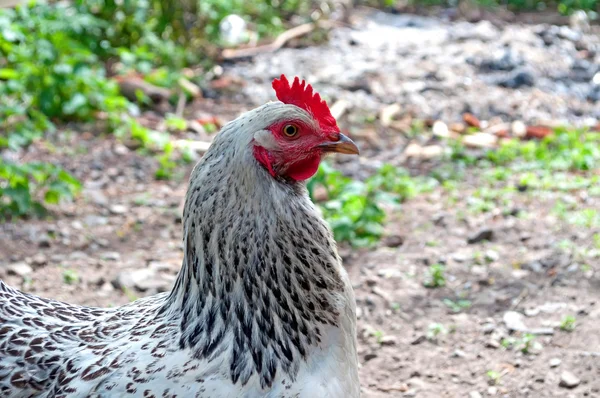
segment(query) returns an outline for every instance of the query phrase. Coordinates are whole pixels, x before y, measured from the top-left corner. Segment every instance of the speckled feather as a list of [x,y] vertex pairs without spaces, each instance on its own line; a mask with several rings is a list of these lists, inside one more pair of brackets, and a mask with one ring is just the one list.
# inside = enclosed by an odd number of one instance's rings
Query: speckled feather
[[339,258],[329,229],[308,197],[304,184],[271,177],[252,155],[251,144],[267,127],[283,118],[292,118],[314,124],[309,113],[293,105],[273,102],[249,112],[225,126],[192,173],[184,213],[184,261],[173,290],[112,309],[88,308],[45,299],[17,291],[0,282],[0,397],[326,397],[357,397],[359,393],[356,352],[354,295]]

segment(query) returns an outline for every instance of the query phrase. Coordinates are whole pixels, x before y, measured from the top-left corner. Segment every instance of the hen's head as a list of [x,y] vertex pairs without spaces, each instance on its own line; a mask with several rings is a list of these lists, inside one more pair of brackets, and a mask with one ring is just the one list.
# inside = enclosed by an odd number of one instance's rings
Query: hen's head
[[269,108],[272,114],[265,118],[266,124],[262,129],[254,133],[252,142],[254,158],[274,177],[281,177],[297,181],[306,180],[316,173],[320,162],[324,155],[333,152],[349,154],[358,154],[359,150],[354,142],[340,132],[335,119],[332,115],[325,101],[321,99],[319,94],[313,91],[312,87],[304,81],[300,82],[297,76],[291,85],[283,74],[279,79],[274,80],[272,85],[280,102]]

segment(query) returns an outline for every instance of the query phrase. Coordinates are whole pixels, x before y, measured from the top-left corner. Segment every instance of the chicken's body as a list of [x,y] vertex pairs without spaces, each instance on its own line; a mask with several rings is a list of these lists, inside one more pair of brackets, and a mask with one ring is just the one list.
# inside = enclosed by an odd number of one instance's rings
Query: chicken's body
[[152,296],[115,309],[86,308],[44,299],[13,290],[0,282],[0,397],[311,397],[357,397],[359,393],[356,352],[354,296],[346,273],[342,267],[329,229],[310,200],[303,184],[272,173],[271,167],[260,167],[248,147],[265,139],[263,129],[283,117],[306,118],[306,112],[294,106],[280,103],[269,103],[246,114],[224,127],[191,175],[184,214],[184,262],[172,292]]

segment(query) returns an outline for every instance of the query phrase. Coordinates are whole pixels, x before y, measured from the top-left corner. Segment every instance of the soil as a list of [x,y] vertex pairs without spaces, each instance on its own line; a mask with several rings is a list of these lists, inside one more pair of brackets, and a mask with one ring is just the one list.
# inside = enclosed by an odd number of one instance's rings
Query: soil
[[[577,250],[593,250],[593,230],[574,226],[559,219],[551,210],[559,197],[600,211],[600,200],[580,192],[517,192],[512,198],[512,211],[505,213],[498,208],[480,215],[467,210],[469,199],[482,181],[479,170],[468,169],[455,200],[441,187],[409,200],[399,209],[389,209],[385,238],[373,249],[357,249],[341,244],[340,250],[357,295],[360,374],[364,397],[600,397],[600,265],[597,257],[583,264]],[[52,147],[41,142],[29,148],[23,160],[44,159],[64,166],[84,182],[83,194],[73,203],[56,207],[49,219],[8,222],[0,225],[0,276],[9,284],[34,294],[88,306],[118,306],[140,297],[169,289],[182,261],[181,209],[192,164],[180,167],[173,181],[155,181],[156,161],[131,150],[110,137],[63,133],[54,138]],[[567,94],[551,90],[561,82],[543,77],[539,86],[516,89],[489,85],[480,79],[480,63],[455,62],[445,73],[449,82],[438,99],[428,89],[415,96],[402,94],[409,88],[405,71],[411,68],[427,73],[442,73],[434,61],[428,69],[415,62],[427,59],[426,52],[462,54],[463,50],[439,39],[449,29],[477,32],[477,24],[447,23],[436,19],[377,13],[367,24],[332,31],[332,42],[322,47],[290,49],[259,57],[252,62],[225,66],[225,75],[240,77],[245,83],[240,95],[221,93],[219,99],[201,101],[188,110],[191,115],[206,113],[228,119],[270,97],[267,81],[281,72],[310,76],[329,98],[347,98],[355,109],[362,103],[375,111],[390,100],[408,104],[420,95],[429,108],[417,107],[415,117],[442,117],[449,122],[459,117],[467,103],[482,119],[499,115],[492,106],[506,106],[511,119],[533,120],[539,116],[582,124],[589,117],[598,117],[598,103],[579,97],[577,84],[564,86]],[[393,62],[383,62],[394,71],[386,75],[392,80],[379,84],[380,95],[368,90],[348,88],[368,73],[372,85],[382,73],[379,55],[370,55],[375,63],[351,77],[352,63],[342,58],[330,65],[332,69],[320,68],[324,55],[337,60],[335,37],[366,35],[356,43],[366,42],[368,33],[388,38],[392,34],[377,29],[405,29],[412,17],[413,24],[432,24],[432,29],[403,52],[383,45],[378,51],[388,51]],[[338,164],[349,175],[377,167],[379,158],[394,156],[405,142],[392,139],[385,149],[375,143],[392,133],[376,130],[371,137],[357,137],[366,155]],[[445,286],[426,288],[430,265],[445,264]],[[501,44],[495,39],[457,39],[457,43],[471,41],[479,54],[491,54]],[[437,166],[427,160],[402,163],[416,175]],[[541,65],[557,57],[552,45],[536,49]],[[500,29],[535,36],[536,26],[507,25]],[[559,328],[567,314],[576,317],[575,329],[569,332]],[[348,116],[341,121],[344,128],[355,128],[357,121]],[[362,57],[366,48],[359,44],[347,54]],[[452,85],[457,78],[471,78],[472,84]],[[580,81],[583,92],[594,87],[590,81]],[[550,106],[556,101],[571,104],[563,108]],[[468,300],[463,308],[452,308],[453,303]],[[527,332],[536,334],[534,340],[526,345]],[[570,241],[574,246],[565,250],[562,241]],[[427,37],[432,41],[426,47],[420,41]],[[503,347],[513,338],[515,348]],[[582,33],[581,40],[597,40]],[[426,85],[444,85],[435,79]]]

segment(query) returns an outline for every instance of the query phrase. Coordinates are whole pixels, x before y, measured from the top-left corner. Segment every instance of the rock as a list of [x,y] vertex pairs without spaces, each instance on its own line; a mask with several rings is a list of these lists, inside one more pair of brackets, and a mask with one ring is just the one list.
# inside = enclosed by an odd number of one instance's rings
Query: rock
[[108,218],[91,214],[90,214],[86,216],[85,215],[84,222],[86,226],[90,227],[99,226],[108,224]]
[[120,254],[117,252],[103,252],[101,256],[102,259],[112,261],[116,261],[120,260]]
[[87,189],[85,192],[85,196],[93,203],[99,206],[104,206],[108,204],[108,200],[106,196],[105,196],[103,192],[97,189]]
[[128,154],[131,151],[126,146],[120,143],[117,143],[114,148],[114,150],[115,154],[123,156]]
[[396,268],[383,268],[385,269],[380,269],[378,272],[378,276],[383,278],[385,279],[389,279],[402,278],[402,271]]
[[552,358],[551,360],[550,358],[549,365],[552,369],[553,368],[560,366],[561,362],[562,362],[561,359],[557,358]]
[[32,258],[31,263],[33,266],[38,267],[42,266],[47,264],[47,260],[46,256],[42,253],[38,253]]
[[366,354],[365,354],[363,358],[365,363],[375,358],[377,358],[378,355],[374,352]]
[[463,351],[459,349],[458,349],[454,351],[451,356],[457,358],[462,358],[466,357],[466,353]]
[[498,388],[495,386],[490,386],[487,391],[488,395],[493,396],[497,394],[498,392]]
[[463,136],[463,143],[467,146],[474,148],[494,148],[498,141],[498,136],[485,132],[479,132],[472,134]]
[[51,246],[51,242],[49,237],[47,235],[43,235],[39,238],[38,242],[38,246],[41,248],[48,248]]
[[33,272],[33,268],[31,266],[24,262],[17,262],[15,263],[9,264],[6,268],[7,274],[10,275],[16,275],[22,277],[23,277],[27,276]]
[[500,257],[498,252],[494,250],[487,250],[485,253],[485,259],[490,262],[495,262],[499,260],[499,256]]
[[503,317],[503,321],[508,329],[513,331],[517,331],[524,332],[528,330],[526,326],[523,321],[523,315],[517,312],[513,311],[506,311]]
[[524,138],[527,132],[527,128],[526,124],[521,121],[513,121],[511,125],[511,131],[512,133],[515,137]]
[[481,393],[480,393],[477,391],[471,391],[469,394],[469,398],[483,398]]
[[489,241],[493,239],[494,235],[494,231],[490,228],[485,227],[470,235],[467,240],[468,244],[473,244],[478,243],[485,240]]
[[486,342],[486,347],[489,348],[497,349],[500,347],[500,343],[496,340],[495,339],[491,339]]
[[110,206],[109,211],[113,214],[117,215],[124,214],[128,212],[128,208],[126,206],[118,204],[117,204]]
[[581,380],[576,376],[572,373],[568,371],[563,371],[561,374],[559,385],[560,387],[569,388],[569,389],[577,387],[581,382]]
[[507,88],[515,89],[523,87],[531,87],[535,85],[535,77],[531,71],[525,70],[518,70],[513,73],[510,73],[505,76],[497,81],[497,85]]
[[441,121],[436,121],[433,125],[432,130],[433,134],[438,137],[443,138],[449,138],[450,136],[450,131],[445,123]]
[[481,331],[485,334],[490,334],[494,332],[496,328],[496,325],[492,323],[487,323],[482,326]]
[[399,104],[395,103],[384,107],[380,110],[379,116],[380,122],[382,126],[387,127],[391,124],[394,116],[400,112],[402,108]]
[[422,343],[427,340],[426,336],[424,335],[420,335],[416,337],[416,338],[412,340],[410,344],[413,345],[417,345]]
[[397,338],[396,336],[386,335],[387,336],[383,336],[380,340],[380,344],[385,346],[389,346],[396,345],[397,343]]
[[112,285],[117,289],[121,289],[126,288],[131,289],[133,288],[141,292],[152,291],[162,292],[167,291],[170,285],[170,281],[163,277],[165,275],[160,275],[155,271],[149,268],[143,268],[143,269],[124,271],[120,272],[112,282]]
[[394,248],[402,246],[405,240],[403,236],[395,234],[396,235],[390,235],[385,237],[383,243],[388,247]]

